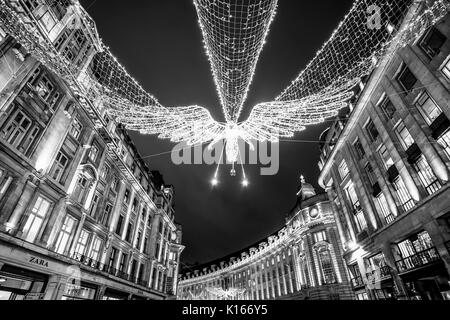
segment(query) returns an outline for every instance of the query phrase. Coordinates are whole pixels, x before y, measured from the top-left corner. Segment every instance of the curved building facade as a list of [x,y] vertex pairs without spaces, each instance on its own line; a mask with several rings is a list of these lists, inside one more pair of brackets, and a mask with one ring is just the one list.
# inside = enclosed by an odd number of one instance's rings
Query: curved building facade
[[326,194],[317,194],[312,186],[306,183],[302,176],[302,183],[297,194],[297,203],[286,218],[286,225],[276,233],[248,248],[229,256],[208,264],[194,268],[182,276],[179,286],[178,299],[183,300],[231,300],[318,299],[322,300],[335,299],[352,299],[353,295],[344,266],[342,258],[342,248],[334,218],[333,208]]

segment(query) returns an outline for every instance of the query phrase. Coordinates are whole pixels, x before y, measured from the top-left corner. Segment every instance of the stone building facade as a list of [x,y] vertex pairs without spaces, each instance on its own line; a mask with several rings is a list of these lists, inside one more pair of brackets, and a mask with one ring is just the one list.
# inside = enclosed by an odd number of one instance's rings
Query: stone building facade
[[[180,255],[183,249],[181,242],[181,226],[175,222],[173,201],[174,188],[164,183],[161,174],[150,170],[142,160],[126,131],[109,118],[101,101],[95,105],[75,92],[65,79],[58,76],[25,51],[18,40],[0,28],[0,299],[167,299],[176,296]],[[99,40],[94,23],[81,7],[82,20],[75,28],[68,22],[74,15],[67,6],[74,1],[57,1],[51,6],[49,1],[34,0],[30,1],[12,1],[23,22],[46,36],[71,64],[74,78],[90,71],[88,66],[99,49]]]
[[450,299],[449,273],[450,269],[450,186],[449,182],[450,154],[450,19],[448,16],[427,31],[419,41],[400,50],[392,57],[379,62],[379,66],[358,88],[350,109],[321,136],[320,185],[326,189],[330,200],[335,209],[341,241],[344,245],[344,255],[356,296],[360,299]]
[[183,300],[302,300],[354,299],[353,295],[342,257],[343,251],[335,222],[331,203],[328,199],[326,194],[316,194],[312,186],[306,183],[302,177],[302,184],[297,195],[297,204],[287,217],[285,227],[278,232],[250,247],[237,253],[208,264],[194,268],[181,276],[178,294],[178,299]]

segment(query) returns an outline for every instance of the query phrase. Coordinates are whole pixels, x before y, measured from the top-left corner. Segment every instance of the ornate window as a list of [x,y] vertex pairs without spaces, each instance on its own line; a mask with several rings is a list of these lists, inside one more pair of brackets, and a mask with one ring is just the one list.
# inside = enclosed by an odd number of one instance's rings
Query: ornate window
[[337,282],[331,254],[328,248],[323,247],[318,249],[318,256],[320,263],[322,275],[322,282],[325,284],[332,284]]
[[41,132],[40,126],[36,123],[21,110],[19,106],[15,106],[11,109],[15,110],[9,118],[5,123],[1,130],[1,137],[9,144],[25,155],[29,155],[30,150],[37,140],[38,136]]
[[102,239],[97,236],[94,236],[94,238],[92,242],[92,246],[91,250],[89,254],[89,258],[95,261],[99,261],[101,248],[103,242]]
[[64,254],[66,252],[69,241],[74,231],[77,220],[72,217],[73,216],[67,215],[64,221],[64,223],[58,236],[55,246],[55,251],[60,254]]
[[96,145],[92,145],[92,147],[91,148],[88,156],[90,160],[94,163],[96,162],[99,154],[99,149]]
[[84,204],[89,193],[94,184],[97,179],[95,172],[89,167],[87,167],[80,173],[74,190],[72,194],[72,199],[81,204]]
[[75,249],[75,254],[80,255],[82,256],[86,254],[86,252],[90,235],[90,233],[86,230],[84,229],[82,230]]
[[56,181],[60,182],[69,164],[69,160],[67,155],[60,151],[57,155],[51,170],[50,173],[50,177]]
[[69,133],[74,139],[78,141],[80,138],[83,127],[79,119],[75,118],[72,123],[70,128]]
[[23,235],[25,240],[32,243],[36,240],[43,225],[44,221],[49,213],[50,212],[51,204],[49,201],[40,196],[39,196],[36,201],[27,220],[23,229]]

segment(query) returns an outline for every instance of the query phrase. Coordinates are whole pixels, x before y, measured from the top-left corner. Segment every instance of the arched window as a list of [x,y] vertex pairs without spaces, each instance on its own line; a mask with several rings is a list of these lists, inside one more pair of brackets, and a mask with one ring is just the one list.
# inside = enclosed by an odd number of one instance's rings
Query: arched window
[[318,250],[318,254],[322,273],[322,279],[324,284],[332,284],[337,282],[337,281],[333,265],[331,254],[328,248],[322,248]]

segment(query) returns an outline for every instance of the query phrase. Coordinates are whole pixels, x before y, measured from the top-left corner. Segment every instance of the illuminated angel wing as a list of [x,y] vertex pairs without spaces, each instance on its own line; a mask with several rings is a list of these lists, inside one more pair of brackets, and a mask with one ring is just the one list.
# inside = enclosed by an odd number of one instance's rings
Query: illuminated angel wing
[[247,120],[240,124],[239,128],[245,140],[252,140],[278,142],[281,137],[293,137],[296,132],[302,131],[309,125],[322,123],[325,119],[333,117],[337,115],[339,110],[348,106],[348,100],[355,94],[350,89],[358,83],[359,79],[348,82],[340,82],[341,84],[330,87],[315,94],[297,100],[283,101],[276,101],[259,104],[255,106]]
[[189,145],[195,145],[210,142],[224,131],[224,126],[213,119],[209,111],[202,107],[198,106],[194,106],[171,108],[167,108],[157,104],[149,106],[142,106],[134,104],[123,98],[108,96],[105,101],[110,107],[108,113],[112,116],[127,129],[149,135],[157,135],[161,139],[170,139],[173,143],[185,142]]

